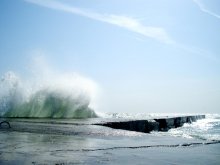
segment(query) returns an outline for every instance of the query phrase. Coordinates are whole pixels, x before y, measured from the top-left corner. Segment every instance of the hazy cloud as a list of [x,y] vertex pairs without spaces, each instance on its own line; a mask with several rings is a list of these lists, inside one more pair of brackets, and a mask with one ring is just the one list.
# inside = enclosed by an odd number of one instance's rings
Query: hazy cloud
[[220,19],[220,15],[217,14],[208,9],[207,8],[200,0],[193,0],[198,6],[200,9],[202,11],[206,13],[219,19]]
[[156,40],[167,44],[171,44],[174,43],[174,42],[163,28],[159,27],[147,26],[144,25],[138,20],[130,17],[117,15],[107,14],[102,14],[71,6],[54,0],[55,1],[49,0],[25,0],[28,2],[45,7],[70,13],[75,14],[86,17],[92,19],[118,26],[128,30],[142,35],[146,37],[152,38]]
[[174,44],[178,49],[182,49],[181,50],[194,55],[201,57],[208,60],[209,61],[215,62],[216,64],[220,64],[220,61],[217,55],[216,54],[204,49],[188,45],[181,44],[177,43],[178,44]]

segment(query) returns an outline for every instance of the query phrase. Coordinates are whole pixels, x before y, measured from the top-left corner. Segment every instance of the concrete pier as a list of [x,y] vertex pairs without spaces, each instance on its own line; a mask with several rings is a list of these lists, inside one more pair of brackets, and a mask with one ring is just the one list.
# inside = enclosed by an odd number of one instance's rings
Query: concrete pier
[[116,129],[120,129],[134,131],[140,132],[149,133],[152,131],[167,131],[172,128],[177,128],[183,126],[184,123],[191,123],[196,121],[200,119],[204,119],[205,117],[205,115],[196,115],[192,116],[186,116],[176,117],[160,118],[149,120],[138,120],[120,121],[108,122],[102,123],[98,123],[94,125],[100,125],[105,126]]

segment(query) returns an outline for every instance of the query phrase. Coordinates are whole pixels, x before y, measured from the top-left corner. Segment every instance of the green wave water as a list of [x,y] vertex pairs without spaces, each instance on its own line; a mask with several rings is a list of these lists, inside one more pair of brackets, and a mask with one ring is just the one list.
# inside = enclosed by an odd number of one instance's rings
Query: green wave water
[[[75,78],[64,77],[63,76],[61,80],[57,80],[55,84],[51,81],[46,83],[42,83],[39,87],[28,86],[21,81],[13,72],[9,72],[1,79],[0,86],[0,92],[1,90],[0,99],[0,117],[10,117],[33,118],[90,118],[97,117],[95,111],[90,108],[90,103],[91,101],[90,96],[86,89],[88,84],[82,82],[82,84],[86,86],[79,85],[80,83],[75,83]],[[68,79],[68,83],[63,83],[65,78]]]

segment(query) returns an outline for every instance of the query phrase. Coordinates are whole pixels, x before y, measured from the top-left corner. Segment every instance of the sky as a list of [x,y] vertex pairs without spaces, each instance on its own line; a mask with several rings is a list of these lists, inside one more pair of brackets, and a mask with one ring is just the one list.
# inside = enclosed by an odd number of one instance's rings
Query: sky
[[74,72],[95,81],[101,90],[98,103],[98,111],[105,112],[150,113],[220,113],[220,107],[220,0],[186,0],[182,1],[172,0],[90,0],[86,1],[74,0],[0,0],[0,77],[9,70],[24,75],[28,72],[30,61],[33,57],[43,57],[49,65],[60,73]]

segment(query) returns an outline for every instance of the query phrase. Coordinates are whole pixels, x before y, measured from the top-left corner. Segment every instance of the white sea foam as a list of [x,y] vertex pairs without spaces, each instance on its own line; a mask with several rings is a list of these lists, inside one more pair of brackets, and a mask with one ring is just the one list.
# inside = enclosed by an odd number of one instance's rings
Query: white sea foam
[[37,117],[60,118],[80,118],[95,117],[97,116],[92,109],[95,109],[97,104],[96,102],[98,87],[96,83],[90,79],[86,78],[75,73],[64,73],[54,72],[46,63],[42,63],[42,60],[38,60],[32,68],[30,73],[28,73],[28,76],[21,76],[14,72],[10,71],[6,73],[1,77],[0,84],[0,116],[5,117]]
[[[191,139],[214,140],[220,140],[220,115],[218,114],[206,114],[206,118],[205,119],[197,120],[196,122],[190,123],[185,123],[182,127],[170,129],[168,132],[152,132],[152,134],[160,136],[167,136],[167,135],[171,136],[187,138]],[[134,114],[130,113],[108,113],[101,116],[108,118],[114,118],[119,119],[117,118],[128,119],[152,119],[164,117],[173,117],[178,116],[197,115],[195,114],[187,114],[167,113],[138,113]]]
[[199,114],[185,113],[180,114],[182,113],[100,113],[101,117],[106,118],[116,118],[121,119],[119,118],[124,119],[151,119],[167,117],[173,117],[186,116],[197,115]]
[[193,138],[205,140],[220,140],[220,119],[218,114],[212,115],[210,114],[205,116],[207,117],[204,119],[199,120],[190,124],[184,124],[184,126],[182,127],[177,128],[173,129],[170,129],[168,132],[169,135],[174,136],[188,138]]

